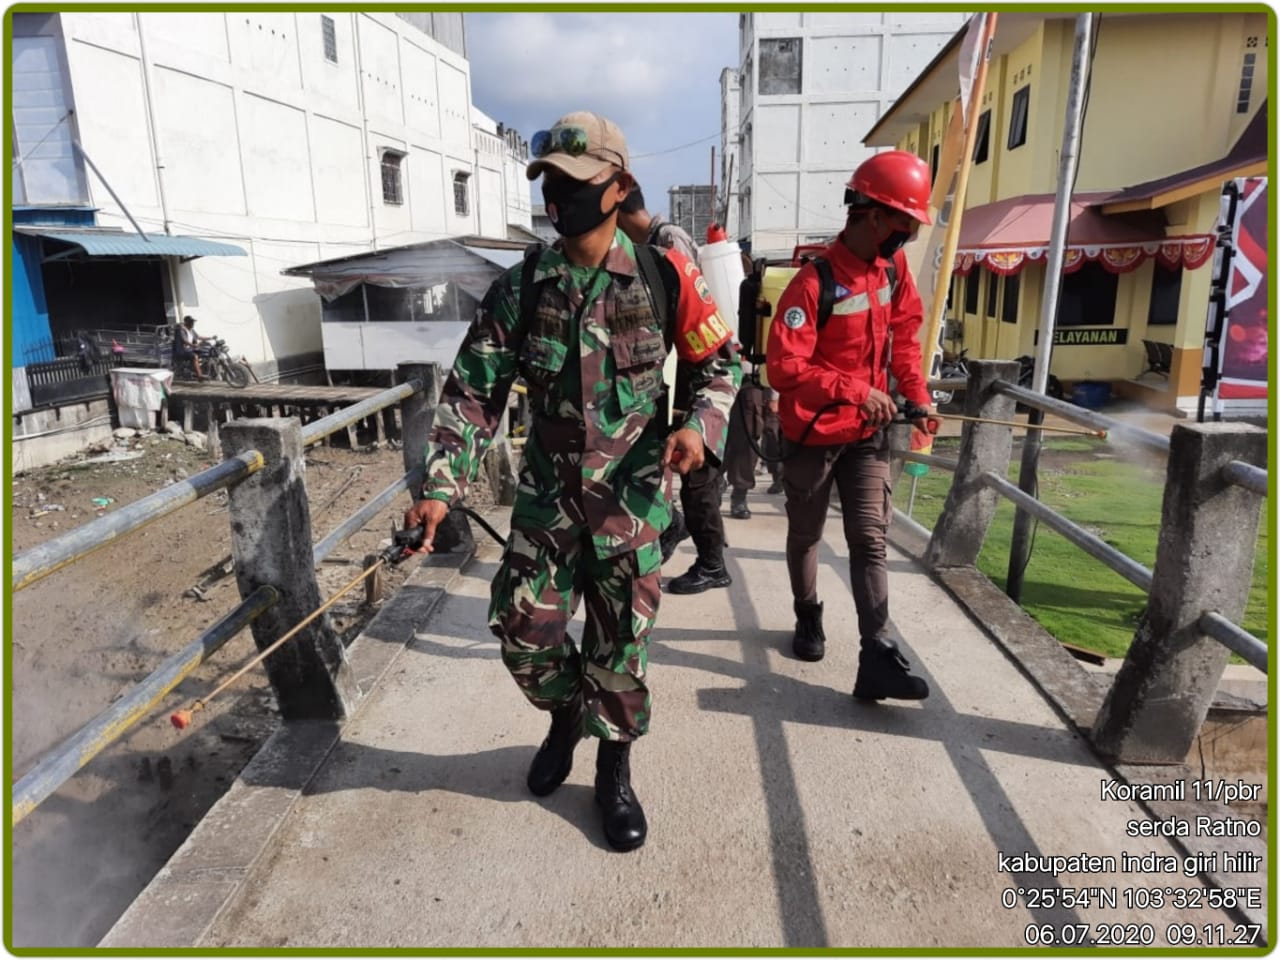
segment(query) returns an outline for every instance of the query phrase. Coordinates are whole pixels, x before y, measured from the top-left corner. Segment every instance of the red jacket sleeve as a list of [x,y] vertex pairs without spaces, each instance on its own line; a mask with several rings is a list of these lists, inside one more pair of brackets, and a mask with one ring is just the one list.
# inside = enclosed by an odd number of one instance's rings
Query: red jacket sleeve
[[665,256],[675,267],[679,277],[680,291],[675,330],[675,348],[679,359],[694,363],[700,363],[712,355],[723,345],[732,339],[732,331],[720,315],[707,283],[692,260],[674,248],[668,248]]
[[922,369],[922,347],[919,340],[923,319],[923,304],[913,277],[907,265],[905,254],[900,251],[894,255],[899,279],[893,299],[890,323],[893,338],[890,368],[897,381],[897,391],[916,405],[928,406],[932,401]]
[[791,393],[800,404],[810,409],[816,409],[834,400],[844,399],[860,406],[867,398],[871,386],[867,382],[813,362],[818,336],[816,324],[818,304],[819,280],[815,268],[807,263],[791,280],[774,308],[766,354],[767,371],[770,385],[782,394]]

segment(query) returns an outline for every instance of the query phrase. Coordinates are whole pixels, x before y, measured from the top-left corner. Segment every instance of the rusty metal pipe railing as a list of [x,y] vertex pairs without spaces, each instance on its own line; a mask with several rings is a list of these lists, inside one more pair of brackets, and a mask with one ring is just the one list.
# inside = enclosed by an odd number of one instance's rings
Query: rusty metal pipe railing
[[97,549],[220,489],[230,486],[261,469],[264,465],[261,453],[251,450],[223,461],[190,477],[126,505],[110,514],[103,516],[21,553],[13,559],[11,589],[16,592]]
[[412,474],[407,473],[372,498],[359,510],[346,519],[337,527],[316,544],[313,550],[313,564],[318,565],[339,545],[363,527],[401,492],[408,490]]
[[328,436],[353,424],[422,390],[424,385],[418,380],[409,380],[352,405],[341,409],[302,428],[301,433],[304,447],[313,445]]
[[1254,465],[1233,459],[1223,467],[1223,475],[1230,482],[1243,487],[1263,497],[1268,496],[1268,471]]
[[169,657],[152,673],[104,711],[48,753],[13,787],[11,823],[16,824],[78,771],[137,722],[171,690],[241,630],[278,601],[280,595],[274,587],[262,586],[183,649]]
[[1150,592],[1153,579],[1152,571],[1108,544],[1023,491],[1005,478],[989,470],[982,475],[982,482],[1039,519],[1089,555],[1100,561],[1146,593]]

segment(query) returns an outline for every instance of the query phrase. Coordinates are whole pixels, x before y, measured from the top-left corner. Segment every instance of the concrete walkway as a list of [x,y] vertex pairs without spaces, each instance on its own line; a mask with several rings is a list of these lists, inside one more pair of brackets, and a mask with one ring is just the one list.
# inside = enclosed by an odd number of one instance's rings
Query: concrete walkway
[[[1163,947],[1169,924],[1223,924],[1230,936],[1237,920],[1197,899],[1196,909],[1126,905],[1134,887],[1185,889],[1202,898],[1204,881],[1182,874],[1183,853],[1165,838],[1127,836],[1128,823],[1151,819],[1137,802],[1099,799],[1110,773],[1004,652],[906,554],[891,551],[892,617],[908,655],[934,692],[923,704],[862,705],[850,697],[856,666],[855,622],[839,519],[829,521],[819,574],[830,652],[821,664],[800,663],[788,653],[793,617],[784,560],[781,498],[755,494],[752,521],[727,521],[733,587],[693,597],[666,596],[651,649],[652,731],[633,751],[633,781],[651,822],[648,844],[634,854],[613,854],[604,843],[592,794],[593,743],[582,744],[569,782],[543,801],[528,795],[523,776],[546,726],[508,678],[483,620],[499,551],[484,540],[476,560],[459,571],[417,570],[354,650],[368,696],[341,732],[328,725],[287,729],[268,747],[104,941],[103,946],[298,947],[790,947],[1028,947],[1028,937],[1052,931],[1073,941],[1126,933]],[[1002,860],[1001,856],[1116,858],[1097,872]],[[1175,856],[1174,872],[1123,872],[1123,855]],[[1241,887],[1265,887],[1265,867],[1239,876]],[[687,542],[666,571],[679,574],[693,558]]]

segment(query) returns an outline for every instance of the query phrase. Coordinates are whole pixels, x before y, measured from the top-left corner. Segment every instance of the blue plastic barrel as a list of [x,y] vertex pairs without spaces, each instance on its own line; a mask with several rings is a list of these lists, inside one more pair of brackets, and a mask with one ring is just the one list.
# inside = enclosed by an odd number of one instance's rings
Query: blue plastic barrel
[[1072,391],[1071,400],[1074,404],[1090,409],[1099,409],[1107,404],[1110,399],[1111,391],[1111,383],[1096,381],[1085,381],[1076,385]]

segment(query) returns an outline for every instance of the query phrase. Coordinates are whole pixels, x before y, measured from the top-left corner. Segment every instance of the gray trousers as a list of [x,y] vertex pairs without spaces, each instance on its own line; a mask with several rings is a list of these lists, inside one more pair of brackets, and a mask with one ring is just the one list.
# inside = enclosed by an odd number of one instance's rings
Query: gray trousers
[[829,446],[798,446],[786,443],[789,458],[782,463],[788,521],[786,557],[794,601],[817,602],[817,558],[834,483],[839,492],[845,536],[850,555],[850,572],[861,640],[868,641],[882,637],[889,618],[886,535],[892,511],[887,431],[880,431],[871,438],[857,443]]

